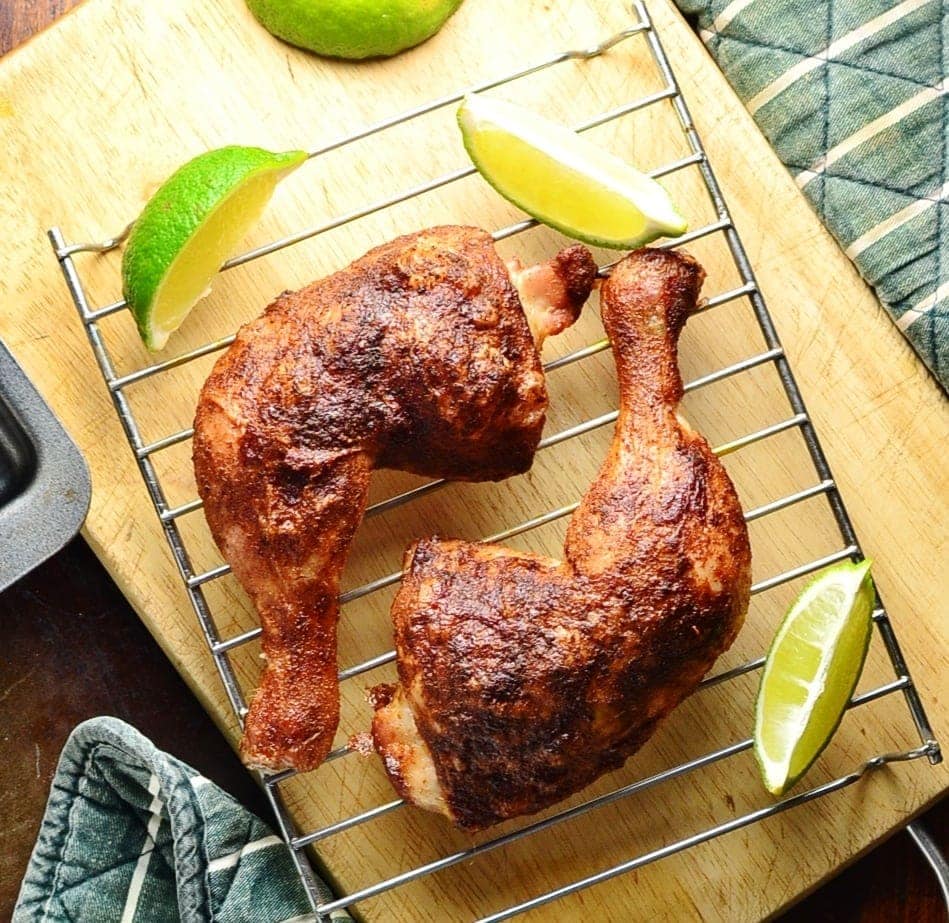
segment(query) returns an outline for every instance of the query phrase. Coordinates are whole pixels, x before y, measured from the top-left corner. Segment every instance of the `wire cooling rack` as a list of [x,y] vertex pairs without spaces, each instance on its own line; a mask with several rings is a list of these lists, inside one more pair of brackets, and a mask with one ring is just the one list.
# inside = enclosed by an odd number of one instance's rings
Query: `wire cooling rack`
[[[733,452],[786,431],[798,431],[817,473],[817,483],[745,513],[749,523],[816,497],[824,497],[836,522],[842,545],[836,552],[799,565],[753,585],[751,594],[758,594],[844,559],[860,559],[861,550],[730,214],[669,62],[643,1],[633,3],[636,19],[629,27],[592,48],[566,52],[477,86],[467,88],[371,126],[311,153],[314,158],[457,102],[465,93],[490,90],[571,60],[595,58],[624,41],[644,41],[664,80],[663,89],[603,113],[579,128],[585,130],[669,100],[691,153],[651,172],[657,178],[693,166],[699,170],[716,216],[714,221],[662,246],[673,247],[713,235],[724,236],[742,284],[707,300],[705,311],[746,296],[751,305],[767,349],[685,384],[686,393],[769,364],[777,371],[792,412],[789,417],[718,447],[718,454]],[[216,340],[179,356],[119,376],[102,334],[101,321],[126,308],[122,300],[99,308],[91,308],[73,258],[79,252],[101,252],[119,244],[121,237],[99,244],[68,243],[56,227],[49,238],[170,547],[235,714],[242,719],[247,707],[229,655],[261,634],[259,627],[225,639],[219,636],[203,587],[229,573],[227,564],[195,572],[177,520],[201,508],[199,499],[172,507],[168,502],[153,460],[161,452],[191,439],[190,428],[145,443],[125,391],[131,386],[229,346],[234,336]],[[313,876],[305,848],[402,808],[401,799],[374,807],[315,830],[297,831],[286,809],[280,786],[294,774],[290,771],[260,777],[314,908],[320,917],[385,893],[663,783],[751,749],[750,739],[714,750],[506,833],[330,900]],[[853,698],[851,709],[900,691],[921,741],[912,749],[873,756],[853,771],[827,783],[685,837],[482,918],[482,923],[506,919],[853,784],[866,772],[887,763],[927,757],[933,765],[941,760],[940,750],[884,607],[880,603],[872,614],[894,673],[893,680]],[[474,171],[466,167],[343,216],[240,255],[224,264],[228,270],[467,177]],[[503,541],[569,515],[578,505],[573,503],[531,518],[484,540]],[[540,448],[549,448],[616,421],[615,410],[545,437]],[[371,505],[366,516],[379,515],[438,490],[444,482],[434,481]],[[341,595],[342,603],[358,599],[399,582],[400,574],[391,573]],[[547,363],[548,371],[586,359],[609,347],[604,339]],[[341,683],[395,660],[391,650],[340,672]],[[706,679],[703,687],[727,682],[761,667],[763,656]],[[494,232],[498,240],[517,234],[535,225],[529,219]],[[332,751],[330,761],[346,756],[347,748]],[[601,267],[601,275],[609,274],[610,264]]]

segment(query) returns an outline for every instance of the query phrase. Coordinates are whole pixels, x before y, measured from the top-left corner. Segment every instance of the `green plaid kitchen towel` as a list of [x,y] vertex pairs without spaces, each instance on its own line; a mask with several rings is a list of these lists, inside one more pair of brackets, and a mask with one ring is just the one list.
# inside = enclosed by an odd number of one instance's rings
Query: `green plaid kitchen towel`
[[945,388],[949,389],[949,157],[949,111],[946,100],[949,3],[941,0],[675,0],[698,27],[702,39],[814,208],[874,290],[895,322]]
[[[53,782],[47,809],[14,913],[14,923],[41,921],[149,921],[263,923],[316,921],[287,847],[257,818],[194,769],[158,749],[132,727],[115,718],[96,718],[78,725],[66,743]],[[332,915],[333,921],[353,921],[341,910]],[[318,881],[326,899],[331,899],[329,890]]]

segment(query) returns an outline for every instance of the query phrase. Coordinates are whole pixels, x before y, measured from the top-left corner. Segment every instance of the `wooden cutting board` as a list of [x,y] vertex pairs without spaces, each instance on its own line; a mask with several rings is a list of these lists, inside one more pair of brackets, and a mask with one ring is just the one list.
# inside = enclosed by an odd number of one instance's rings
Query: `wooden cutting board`
[[[277,42],[259,29],[240,0],[173,0],[163,3],[91,1],[0,64],[0,131],[7,175],[0,197],[5,234],[1,280],[0,332],[81,446],[93,470],[94,494],[85,535],[160,643],[232,740],[237,728],[47,241],[45,229],[58,224],[68,240],[99,239],[120,230],[173,167],[208,147],[231,143],[313,148],[445,92],[598,40],[629,24],[632,15],[619,0],[561,2],[469,0],[435,40],[394,60],[357,65],[322,61]],[[938,734],[947,740],[946,502],[949,487],[943,455],[949,434],[943,396],[809,208],[690,30],[663,0],[651,6],[800,383]],[[881,772],[842,792],[600,885],[535,914],[536,919],[754,919],[780,909],[924,807],[948,787],[949,773],[922,760]],[[464,919],[484,915],[767,803],[747,753],[358,905],[369,920]],[[502,226],[518,215],[474,177],[226,274],[168,348],[169,357],[231,331],[279,292],[331,271],[391,235],[440,221]],[[360,531],[344,584],[350,588],[394,569],[409,539],[436,531],[476,538],[575,499],[596,468],[609,438],[608,427],[539,455],[532,474],[501,485],[453,486],[413,506],[368,521]],[[249,246],[318,224],[466,163],[447,110],[306,165],[282,186]],[[437,818],[403,809],[322,842],[319,858],[338,887],[350,892],[470,844]],[[639,38],[598,60],[566,63],[500,93],[574,123],[661,86]],[[634,760],[571,803],[749,736],[755,675],[693,696]],[[284,787],[299,829],[312,830],[393,798],[378,764],[350,755]],[[689,395],[685,409],[716,444],[790,416],[772,368],[766,365]],[[919,743],[902,699],[892,695],[850,714],[807,781],[817,784],[847,772],[873,754]],[[753,525],[756,581],[842,547],[820,498]],[[748,509],[817,482],[796,431],[732,455],[727,463]],[[683,340],[682,363],[688,381],[764,349],[745,298],[694,319]],[[147,442],[189,425],[197,391],[213,360],[211,356],[128,391]],[[550,433],[615,407],[611,362],[603,355],[551,374]],[[670,110],[654,109],[596,131],[600,141],[648,168],[685,153]],[[341,625],[341,664],[352,665],[391,646],[383,592],[346,606]],[[799,580],[756,597],[744,632],[717,670],[761,654]],[[230,578],[208,584],[208,597],[222,638],[252,627],[255,618]],[[76,258],[94,305],[119,297],[117,255]],[[149,363],[124,313],[102,323],[120,374]],[[187,444],[155,457],[171,505],[194,497]],[[690,247],[709,269],[708,295],[734,288],[737,280],[720,233]],[[392,677],[389,665],[345,684],[343,733],[366,727],[365,686]],[[693,168],[668,180],[696,228],[712,218]],[[199,512],[180,520],[197,571],[220,562]],[[556,249],[557,235],[537,229],[504,243],[504,251],[535,259]],[[557,356],[601,336],[595,309],[549,350]],[[877,637],[860,688],[870,689],[893,678]],[[563,522],[515,540],[519,547],[557,553]],[[255,645],[246,645],[233,660],[247,692],[259,671]],[[379,475],[374,500],[415,483],[401,475]]]

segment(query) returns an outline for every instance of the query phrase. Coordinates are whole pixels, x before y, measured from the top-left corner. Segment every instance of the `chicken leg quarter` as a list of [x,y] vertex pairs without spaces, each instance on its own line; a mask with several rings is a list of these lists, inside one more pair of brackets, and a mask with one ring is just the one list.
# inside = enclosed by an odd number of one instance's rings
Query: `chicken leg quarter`
[[544,425],[547,397],[538,351],[542,339],[571,325],[594,284],[596,267],[587,248],[574,245],[539,267],[505,266],[487,233],[474,228],[440,227],[402,237],[375,249],[346,268],[295,293],[285,292],[256,320],[244,326],[203,387],[196,414],[193,456],[197,485],[213,537],[260,614],[265,669],[247,715],[241,749],[243,760],[254,768],[311,770],[327,756],[339,721],[336,637],[340,575],[355,531],[364,513],[371,468],[385,467],[458,480],[498,480],[528,469]]
[[705,273],[686,255],[647,249],[634,252],[617,265],[601,291],[602,319],[612,343],[620,390],[620,412],[608,457],[569,523],[563,562],[491,545],[433,539],[417,542],[406,554],[404,582],[392,606],[400,684],[374,688],[373,742],[395,787],[409,802],[444,814],[461,827],[473,830],[547,807],[619,766],[647,740],[661,719],[695,688],[719,655],[732,643],[744,619],[750,595],[750,547],[739,501],[726,472],[705,441],[676,412],[683,390],[677,363],[677,339],[688,316],[694,309]]

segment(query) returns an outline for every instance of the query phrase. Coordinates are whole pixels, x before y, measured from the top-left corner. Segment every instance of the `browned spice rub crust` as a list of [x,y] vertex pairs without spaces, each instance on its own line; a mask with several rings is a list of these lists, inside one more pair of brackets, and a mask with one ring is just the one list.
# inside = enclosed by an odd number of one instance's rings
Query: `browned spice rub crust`
[[594,281],[595,265],[587,249],[574,246],[529,276],[540,294],[554,290],[551,302],[537,301],[548,313],[529,324],[517,291],[487,232],[475,228],[439,227],[398,238],[375,249],[336,274],[276,299],[261,316],[243,327],[206,382],[197,405],[193,456],[197,485],[213,537],[260,614],[266,667],[247,716],[241,750],[244,761],[255,768],[311,770],[328,754],[339,719],[336,642],[339,579],[355,531],[364,513],[371,468],[387,466],[439,478],[494,481],[528,469],[543,427],[548,397],[531,327],[539,340],[573,322]]
[[705,440],[676,414],[683,391],[677,364],[677,338],[696,305],[705,272],[688,255],[648,249],[635,252],[618,264],[601,291],[602,318],[612,342],[620,386],[620,413],[609,455],[568,526],[563,562],[498,546],[432,539],[417,542],[406,554],[406,576],[392,607],[400,683],[374,689],[373,741],[397,790],[412,803],[446,814],[456,825],[473,830],[548,807],[620,765],[647,740],[657,725],[693,689],[739,632],[748,606],[751,577],[748,532],[733,484]]

